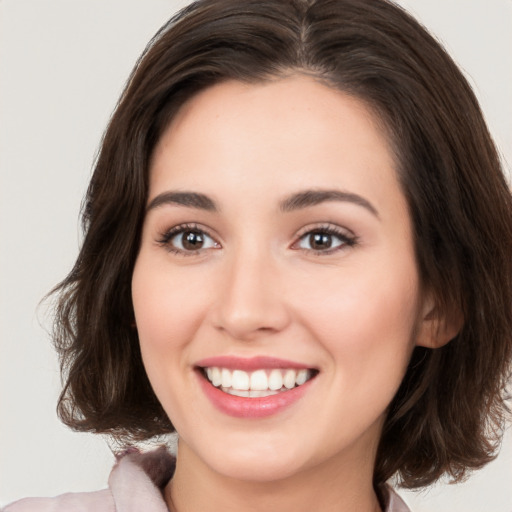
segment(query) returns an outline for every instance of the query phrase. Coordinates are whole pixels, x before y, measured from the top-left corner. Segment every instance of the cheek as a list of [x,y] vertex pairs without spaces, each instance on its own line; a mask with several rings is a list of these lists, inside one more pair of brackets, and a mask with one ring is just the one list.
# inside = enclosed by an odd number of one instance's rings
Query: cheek
[[[337,416],[328,418],[330,423],[344,423],[349,416],[352,422],[348,435],[365,430],[381,418],[391,402],[403,379],[414,345],[413,335],[417,316],[418,290],[414,272],[404,272],[401,277],[396,273],[380,274],[370,273],[366,270],[364,278],[353,273],[337,283],[332,283],[324,298],[310,301],[309,328],[329,356],[334,372],[326,374],[330,380],[327,384],[328,389],[334,390],[324,404]],[[333,436],[346,434],[333,432]]]
[[390,380],[393,387],[401,381],[414,346],[414,333],[418,317],[419,301],[419,289],[416,269],[413,261],[407,261],[394,267],[374,265],[340,271],[338,276],[325,281],[328,285],[321,295],[312,288],[309,300],[301,305],[301,309],[317,339],[321,341],[335,363],[343,367],[343,375],[359,376],[361,382],[380,384]]
[[191,377],[190,362],[190,343],[198,329],[202,318],[200,312],[207,309],[203,302],[208,295],[203,288],[203,293],[199,290],[200,280],[194,281],[187,277],[187,271],[171,272],[164,254],[162,261],[142,250],[136,263],[132,279],[132,298],[143,363],[147,374],[156,395],[176,427],[180,426],[180,418],[185,417],[183,407],[192,411],[195,406],[192,399],[183,404],[179,397],[183,392],[183,376]]
[[205,280],[200,277],[191,280],[187,271],[170,271],[165,254],[156,258],[147,252],[142,251],[137,260],[132,279],[132,297],[137,326],[142,343],[150,343],[163,349],[170,346],[175,346],[186,340],[188,332],[192,330],[199,317],[199,311],[204,309],[202,304],[208,295],[204,285]]
[[169,367],[184,367],[186,358],[186,348],[199,323],[202,295],[195,290],[191,281],[186,279],[186,272],[169,272],[168,266],[141,252],[135,266],[132,281],[132,297],[143,362],[151,382],[155,386],[155,379],[172,378]]

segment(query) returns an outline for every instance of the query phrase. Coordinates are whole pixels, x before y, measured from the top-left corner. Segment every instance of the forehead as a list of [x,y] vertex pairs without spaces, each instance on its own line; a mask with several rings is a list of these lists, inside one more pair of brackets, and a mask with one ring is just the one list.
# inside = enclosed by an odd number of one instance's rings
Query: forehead
[[[294,76],[253,84],[230,80],[205,89],[187,101],[177,112],[161,138],[155,152],[164,147],[172,140],[198,139],[205,136],[211,127],[215,126],[215,130],[210,130],[217,145],[223,141],[223,136],[230,135],[224,141],[232,149],[237,141],[231,128],[243,128],[236,133],[241,137],[254,137],[271,145],[283,147],[287,142],[293,142],[300,138],[309,137],[312,144],[330,143],[334,135],[339,135],[338,142],[342,145],[344,138],[348,143],[370,144],[375,148],[384,142],[385,132],[379,119],[363,100],[328,86],[311,77],[303,75]],[[276,132],[286,124],[287,131]],[[351,135],[350,141],[346,136],[349,131]],[[336,127],[336,134],[331,131]],[[200,141],[208,142],[210,138]]]
[[191,99],[179,110],[157,145],[152,160],[149,198],[166,189],[198,189],[210,195],[251,195],[256,191],[267,198],[273,191],[286,193],[294,188],[330,188],[334,186],[356,193],[373,195],[380,187],[385,194],[394,188],[393,195],[400,195],[393,155],[380,122],[363,101],[327,86],[309,77],[300,75],[258,84],[246,84],[235,81],[225,82],[206,89]]

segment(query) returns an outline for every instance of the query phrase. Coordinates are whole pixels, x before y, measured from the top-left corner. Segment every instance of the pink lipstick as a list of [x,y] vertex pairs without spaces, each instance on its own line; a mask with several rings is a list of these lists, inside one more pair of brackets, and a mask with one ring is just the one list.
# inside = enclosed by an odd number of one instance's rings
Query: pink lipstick
[[215,407],[224,413],[234,417],[251,418],[259,418],[276,414],[295,403],[306,393],[318,371],[303,364],[292,361],[262,356],[250,358],[243,358],[228,356],[203,359],[196,364],[197,373],[202,390]]

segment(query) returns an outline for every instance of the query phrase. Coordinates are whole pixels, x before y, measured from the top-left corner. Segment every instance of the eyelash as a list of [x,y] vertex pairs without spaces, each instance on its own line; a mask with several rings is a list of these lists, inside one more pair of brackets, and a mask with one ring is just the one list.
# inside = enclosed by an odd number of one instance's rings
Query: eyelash
[[215,239],[203,228],[194,223],[190,224],[183,224],[173,227],[162,234],[158,240],[158,244],[166,248],[171,253],[182,256],[191,256],[196,255],[205,250],[203,248],[195,250],[185,251],[175,247],[170,243],[174,237],[182,233],[192,232],[204,235],[213,240]]
[[332,248],[325,250],[306,249],[297,247],[297,250],[301,250],[315,255],[322,256],[329,255],[334,253],[357,245],[358,241],[358,237],[353,234],[347,233],[347,230],[343,230],[336,226],[331,224],[326,224],[324,225],[319,225],[313,228],[309,227],[301,234],[298,236],[298,240],[292,246],[292,248],[298,244],[307,237],[316,234],[320,234],[338,238],[341,242],[340,244]]
[[[292,244],[291,249],[298,250],[320,256],[328,255],[358,244],[358,239],[355,235],[349,234],[345,231],[331,224],[317,226],[313,228],[309,228],[299,235],[297,241]],[[215,247],[202,248],[195,250],[185,250],[172,246],[171,241],[178,235],[189,232],[193,232],[204,235],[214,241],[217,246],[221,247],[210,234],[204,228],[192,223],[193,224],[181,224],[170,229],[161,235],[157,241],[159,245],[163,246],[171,253],[185,257],[197,255],[202,251]],[[298,247],[299,244],[309,236],[316,234],[320,234],[338,238],[341,243],[334,247],[326,250],[310,249]]]

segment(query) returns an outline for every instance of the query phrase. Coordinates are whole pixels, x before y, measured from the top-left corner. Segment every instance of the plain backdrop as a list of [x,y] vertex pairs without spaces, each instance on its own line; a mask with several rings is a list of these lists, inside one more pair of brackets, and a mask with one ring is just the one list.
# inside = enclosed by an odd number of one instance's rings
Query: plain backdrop
[[[0,506],[23,496],[49,496],[69,491],[104,488],[113,459],[105,440],[95,435],[72,433],[60,424],[54,411],[61,382],[56,361],[47,333],[48,321],[44,308],[38,308],[38,301],[71,269],[80,241],[78,213],[100,137],[133,64],[152,35],[185,1],[151,0],[0,0],[0,394]],[[445,45],[463,69],[475,89],[505,161],[512,162],[512,0],[404,0],[399,2],[413,12]],[[441,484],[423,493],[401,492],[414,511],[512,512],[512,436],[509,429],[499,458],[460,486]]]

